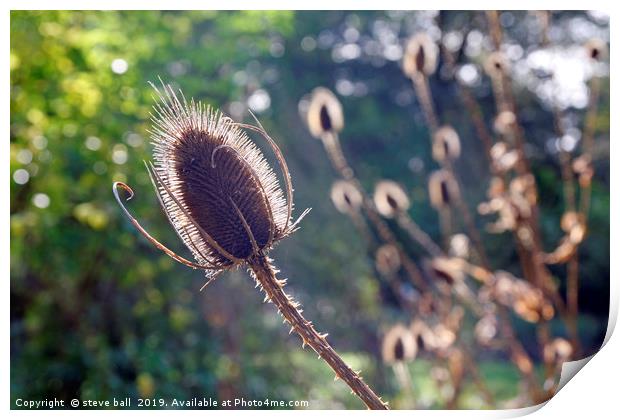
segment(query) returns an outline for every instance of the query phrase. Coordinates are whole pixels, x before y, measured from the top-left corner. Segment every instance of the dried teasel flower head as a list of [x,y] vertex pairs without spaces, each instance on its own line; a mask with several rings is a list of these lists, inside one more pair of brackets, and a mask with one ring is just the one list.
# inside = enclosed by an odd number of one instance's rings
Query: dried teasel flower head
[[437,66],[438,56],[438,48],[435,42],[425,33],[419,33],[408,39],[405,48],[405,52],[403,58],[403,71],[405,75],[411,78],[417,77],[422,75],[429,76],[433,74]]
[[554,315],[554,311],[553,307],[547,300],[540,289],[535,288],[527,282],[517,278],[511,274],[505,271],[498,271],[494,273],[493,293],[499,303],[512,308],[517,315],[528,322],[535,323],[541,320],[550,320]]
[[377,270],[383,275],[387,276],[391,276],[395,274],[399,270],[401,266],[401,262],[399,252],[395,245],[388,244],[384,244],[377,249],[375,257],[375,262]]
[[396,215],[407,211],[410,205],[410,202],[404,189],[397,183],[393,181],[386,180],[376,183],[373,199],[376,207],[379,213],[385,217],[391,218]]
[[500,173],[505,173],[513,169],[516,165],[519,159],[519,155],[517,151],[508,147],[507,143],[499,141],[492,146],[490,150],[490,155],[494,169]]
[[511,134],[514,130],[516,126],[517,120],[515,115],[512,111],[504,110],[497,115],[494,121],[493,125],[496,132],[500,134],[505,136]]
[[464,280],[464,276],[462,260],[457,258],[435,257],[430,261],[430,268],[434,276],[439,279],[446,282],[449,285],[453,285]]
[[578,177],[578,181],[581,188],[588,188],[591,184],[592,179],[594,174],[594,170],[592,166],[592,159],[590,154],[585,154],[575,158],[572,164],[572,168],[575,173]]
[[357,187],[352,182],[343,180],[339,180],[334,182],[331,189],[330,196],[333,203],[337,210],[342,213],[347,214],[358,212],[362,204],[363,199],[361,194]]
[[470,241],[468,236],[462,233],[458,233],[451,236],[449,243],[449,254],[456,258],[467,259],[470,254]]
[[583,220],[583,216],[576,212],[572,211],[567,211],[569,212],[564,213],[561,219],[560,223],[562,230],[566,233],[569,240],[572,244],[578,244],[582,242],[585,236],[586,232],[586,228],[585,224]]
[[570,360],[571,355],[572,357],[573,350],[572,345],[566,339],[562,338],[556,338],[545,346],[543,350],[543,356],[546,363],[555,365],[559,365]]
[[322,87],[317,87],[311,92],[311,97],[306,116],[307,118],[307,124],[311,134],[316,138],[320,138],[328,133],[338,133],[344,128],[344,119],[342,105],[333,93],[329,89]]
[[501,77],[507,73],[509,69],[509,64],[505,56],[500,52],[497,51],[490,54],[487,58],[484,64],[485,70],[490,77],[495,78]]
[[428,185],[430,200],[433,207],[439,210],[450,206],[459,197],[459,189],[455,180],[449,172],[445,170],[439,170],[432,173],[429,178]]
[[461,149],[460,140],[458,134],[451,126],[443,126],[437,130],[433,136],[432,154],[434,159],[438,162],[443,162],[447,160],[452,161],[457,159],[460,155]]
[[476,324],[474,330],[474,334],[477,340],[481,345],[486,346],[490,345],[492,341],[496,336],[498,331],[498,321],[496,316],[490,313],[483,315]]
[[606,58],[608,53],[608,49],[607,45],[604,41],[594,38],[596,39],[591,39],[585,43],[584,47],[586,51],[587,56],[594,61],[601,61]]
[[[179,256],[158,242],[144,230],[123,205],[118,194],[119,187],[133,195],[133,191],[124,183],[114,183],[114,193],[117,200],[136,228],[158,248],[177,261],[194,268],[205,269],[208,278],[225,269],[239,265],[271,247],[294,230],[297,223],[291,223],[292,201],[292,188],[287,166],[278,147],[262,127],[237,123],[209,106],[193,100],[189,101],[162,82],[161,90],[154,86],[158,101],[154,108],[151,136],[154,147],[154,163],[146,165],[162,207],[178,235],[192,253],[197,263],[191,262]],[[242,129],[252,130],[262,135],[274,151],[283,174],[286,187],[286,197],[274,173],[258,148]]]
[[408,361],[414,360],[417,354],[417,344],[414,336],[408,328],[402,324],[398,324],[389,329],[389,330],[385,335],[382,342],[382,358],[385,364],[393,364],[397,362]]

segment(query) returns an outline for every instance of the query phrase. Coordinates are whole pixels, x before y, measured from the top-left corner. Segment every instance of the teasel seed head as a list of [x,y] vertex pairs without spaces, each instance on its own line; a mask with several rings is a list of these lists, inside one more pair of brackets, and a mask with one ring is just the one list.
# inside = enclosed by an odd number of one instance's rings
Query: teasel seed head
[[488,346],[496,336],[498,331],[498,321],[496,316],[491,313],[486,313],[476,324],[474,330],[474,334],[476,339],[480,344],[484,346]]
[[[153,126],[150,132],[154,149],[153,156],[154,162],[146,165],[162,208],[180,238],[193,254],[196,264],[176,255],[149,235],[129,213],[118,196],[118,188],[124,189],[133,196],[133,190],[123,183],[114,183],[114,193],[119,203],[136,228],[156,246],[174,259],[191,267],[205,269],[208,278],[221,271],[243,263],[259,253],[267,250],[294,230],[296,223],[291,223],[292,191],[288,169],[279,149],[262,127],[236,123],[222,113],[194,100],[187,101],[183,95],[162,82],[162,89],[153,86],[158,100],[152,115]],[[286,185],[286,197],[274,173],[258,148],[242,129],[258,132],[266,139],[276,154]]]
[[484,64],[484,68],[488,75],[492,78],[498,78],[508,73],[509,68],[509,64],[505,56],[500,52],[497,51],[490,54],[487,58]]
[[375,187],[375,191],[373,197],[375,205],[379,213],[385,217],[391,218],[398,214],[406,212],[409,208],[410,202],[404,189],[396,182],[388,180],[384,180],[377,183]]
[[470,252],[470,240],[468,236],[462,233],[458,233],[451,236],[449,243],[449,254],[454,257],[466,260],[469,258]]
[[384,336],[382,344],[382,357],[385,364],[393,364],[397,362],[408,361],[414,360],[417,354],[417,344],[414,336],[408,328],[401,324],[397,324],[391,328]]
[[398,249],[394,245],[390,244],[384,244],[377,249],[375,256],[375,262],[377,270],[383,275],[388,277],[392,276],[397,273],[401,266],[401,261]]
[[459,136],[452,126],[443,126],[436,131],[433,136],[432,154],[434,159],[438,162],[443,162],[447,160],[452,161],[456,160],[460,156],[461,148]]
[[568,240],[574,245],[580,244],[585,237],[586,231],[586,226],[583,219],[583,216],[576,212],[572,211],[569,211],[564,213],[561,219],[561,228],[567,235]]
[[544,361],[549,364],[557,366],[565,362],[569,361],[573,353],[573,348],[569,341],[563,338],[557,338],[544,346],[543,353]]
[[589,58],[594,61],[601,61],[607,58],[608,50],[607,45],[604,41],[595,38],[588,40],[584,46],[588,57]]
[[355,213],[359,211],[362,204],[363,198],[359,190],[351,181],[339,180],[333,183],[330,194],[331,200],[338,211],[345,214]]
[[425,33],[418,33],[410,38],[407,42],[403,59],[403,71],[407,77],[413,78],[421,75],[428,76],[432,75],[437,67],[438,55],[438,48],[435,42]]
[[450,206],[459,197],[459,189],[455,180],[449,172],[445,170],[439,170],[432,173],[429,178],[428,185],[430,200],[433,207],[439,210]]
[[511,134],[514,130],[516,126],[517,120],[515,115],[512,111],[504,110],[497,115],[494,121],[494,128],[496,132],[504,136]]
[[436,257],[430,261],[430,268],[435,277],[445,282],[449,285],[453,285],[464,280],[464,276],[463,267],[460,259],[456,258]]
[[333,93],[329,89],[322,87],[317,87],[312,92],[309,106],[307,112],[307,124],[311,134],[316,138],[320,138],[327,133],[338,133],[344,128],[344,119],[342,105]]

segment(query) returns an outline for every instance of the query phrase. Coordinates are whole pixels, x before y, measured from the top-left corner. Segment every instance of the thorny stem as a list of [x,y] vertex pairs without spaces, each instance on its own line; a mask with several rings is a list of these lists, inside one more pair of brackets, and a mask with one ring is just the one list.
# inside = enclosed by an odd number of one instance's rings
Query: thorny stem
[[283,281],[276,280],[276,272],[269,259],[262,252],[248,260],[249,266],[254,275],[257,282],[266,293],[267,297],[278,309],[284,318],[291,326],[291,331],[295,331],[301,338],[304,346],[308,345],[336,372],[336,378],[342,379],[351,389],[366,405],[369,409],[378,410],[387,410],[387,406],[363,380],[361,376],[349,367],[329,344],[325,338],[327,334],[321,334],[316,331],[311,323],[305,319],[297,308],[298,304],[291,299],[283,290]]

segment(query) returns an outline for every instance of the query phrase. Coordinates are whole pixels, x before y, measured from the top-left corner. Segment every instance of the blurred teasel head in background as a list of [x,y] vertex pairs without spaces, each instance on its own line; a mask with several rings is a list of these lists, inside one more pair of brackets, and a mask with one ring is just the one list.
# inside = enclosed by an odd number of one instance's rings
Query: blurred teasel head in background
[[383,361],[387,364],[393,364],[397,362],[408,361],[415,359],[418,350],[416,340],[410,329],[401,324],[397,324],[391,328],[384,336],[382,344],[382,355]]
[[384,244],[377,249],[375,256],[375,264],[378,272],[387,277],[394,275],[400,269],[401,265],[401,261],[399,253],[397,247],[391,244]]
[[398,214],[405,212],[409,209],[410,203],[409,199],[404,189],[396,182],[388,180],[377,182],[375,189],[373,199],[378,212],[385,217],[391,218]]
[[442,126],[433,134],[432,155],[437,162],[443,162],[447,160],[451,161],[455,160],[460,156],[461,150],[460,138],[452,126]]
[[322,87],[317,87],[312,91],[308,108],[306,115],[307,124],[311,133],[314,137],[319,138],[328,133],[338,133],[344,128],[344,119],[342,106],[337,98],[329,89]]
[[448,207],[453,204],[458,197],[459,193],[458,185],[452,175],[447,170],[437,170],[430,175],[428,183],[429,194],[431,203],[432,206],[437,209],[442,209]]
[[437,66],[438,56],[438,48],[435,42],[425,33],[418,33],[410,38],[406,44],[403,59],[403,71],[408,77],[412,78],[420,76],[429,76],[433,74]]
[[362,196],[359,190],[351,181],[339,180],[333,183],[330,194],[330,197],[334,205],[338,211],[344,214],[348,214],[354,212],[358,212],[362,204]]

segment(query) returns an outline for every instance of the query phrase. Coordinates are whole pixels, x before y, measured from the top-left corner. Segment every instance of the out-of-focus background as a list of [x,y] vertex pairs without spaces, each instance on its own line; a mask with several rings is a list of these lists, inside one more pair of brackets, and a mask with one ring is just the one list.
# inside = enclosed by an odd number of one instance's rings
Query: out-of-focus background
[[[492,47],[484,12],[213,12],[47,12],[11,12],[11,398],[46,398],[195,397],[308,400],[311,408],[360,408],[360,404],[309,349],[303,350],[243,270],[225,274],[201,293],[204,275],[175,263],[144,241],[120,213],[111,193],[112,181],[125,181],[137,191],[129,206],[156,238],[187,255],[161,211],[142,162],[150,157],[149,114],[154,99],[147,83],[160,77],[188,95],[219,107],[235,119],[249,121],[247,109],[252,110],[283,149],[293,177],[297,212],[312,207],[300,230],[272,252],[284,277],[289,278],[288,292],[297,297],[309,317],[351,365],[388,401],[399,397],[393,371],[380,361],[380,337],[399,315],[382,294],[366,249],[349,219],[336,211],[328,197],[335,176],[320,142],[310,136],[299,112],[299,101],[316,86],[327,86],[340,97],[346,117],[341,139],[345,154],[368,191],[381,178],[395,179],[406,187],[414,203],[409,214],[435,238],[440,238],[438,217],[427,201],[427,174],[435,168],[423,117],[411,83],[400,70],[404,41],[421,30],[451,48],[459,49],[460,78],[472,88],[490,127],[495,113],[493,94],[481,63]],[[561,147],[570,152],[580,143],[588,97],[588,79],[602,76],[602,92],[596,121],[595,175],[588,238],[580,250],[580,333],[585,354],[597,351],[606,328],[609,293],[609,79],[606,64],[593,68],[580,55],[583,43],[592,38],[609,39],[608,16],[594,12],[554,12],[551,16],[548,47],[541,47],[540,19],[535,13],[503,12],[498,15],[505,34],[502,49],[511,62],[515,91],[533,168],[541,193],[541,223],[546,249],[552,249],[562,235],[558,222],[564,210],[558,154]],[[464,153],[456,164],[471,208],[484,199],[490,175],[483,158],[483,151],[455,85],[440,67],[430,81],[437,113],[459,131]],[[501,401],[518,395],[518,373],[501,352],[482,351],[477,354],[485,381]],[[432,361],[422,355],[411,365],[417,397],[427,407],[439,407],[442,394],[428,374]],[[493,265],[518,273],[518,260],[508,234],[484,236]],[[540,362],[532,325],[516,320],[515,328],[535,361]],[[459,401],[460,408],[477,408],[484,404],[469,384]],[[554,102],[560,108],[566,135],[560,140],[555,136],[551,106]],[[566,334],[559,322],[551,322],[553,333]],[[563,268],[552,272],[563,279]],[[489,220],[477,216],[480,227]]]

